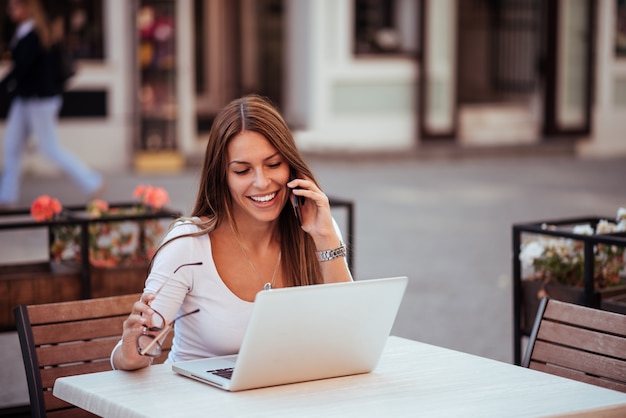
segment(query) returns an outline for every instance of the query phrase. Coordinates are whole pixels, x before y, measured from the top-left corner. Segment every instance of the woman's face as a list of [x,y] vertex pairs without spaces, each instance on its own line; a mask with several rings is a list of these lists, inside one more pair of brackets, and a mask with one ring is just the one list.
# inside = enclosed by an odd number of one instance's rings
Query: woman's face
[[23,1],[17,0],[10,0],[7,7],[9,16],[14,22],[19,23],[23,22],[23,21],[27,20],[28,16],[27,10],[26,6]]
[[227,180],[232,199],[234,216],[239,221],[247,219],[263,222],[271,222],[277,219],[289,196],[289,189],[285,186],[289,179],[289,167],[281,155],[264,136],[258,133],[249,131],[243,131],[233,138],[228,145],[227,150],[228,165]]

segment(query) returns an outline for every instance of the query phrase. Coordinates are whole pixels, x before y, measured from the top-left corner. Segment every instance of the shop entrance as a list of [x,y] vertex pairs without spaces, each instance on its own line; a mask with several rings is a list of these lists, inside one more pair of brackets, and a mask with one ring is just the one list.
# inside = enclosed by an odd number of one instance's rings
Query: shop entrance
[[433,0],[424,0],[424,30],[422,39],[424,54],[420,79],[420,132],[423,139],[452,139],[464,145],[499,145],[537,143],[557,138],[575,139],[588,135],[591,130],[591,120],[596,4],[593,0],[549,1],[536,0],[462,1],[437,2]]
[[518,0],[514,1],[496,1],[458,2],[458,18],[459,22],[457,79],[458,83],[458,139],[460,143],[475,145],[533,143],[540,139],[543,121],[544,52],[545,38],[545,19],[541,0]]
[[244,94],[255,93],[268,97],[276,105],[280,107],[281,99],[283,32],[282,20],[283,6],[282,0],[194,0],[194,34],[195,48],[194,55],[196,79],[195,84],[198,138],[207,135],[217,112],[230,101]]

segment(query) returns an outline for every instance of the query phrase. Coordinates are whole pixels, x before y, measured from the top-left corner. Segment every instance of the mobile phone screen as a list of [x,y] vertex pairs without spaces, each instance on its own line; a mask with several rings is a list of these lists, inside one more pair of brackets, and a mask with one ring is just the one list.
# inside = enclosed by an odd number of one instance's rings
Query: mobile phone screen
[[[301,204],[301,198],[292,193],[291,192],[291,196],[292,206],[293,206],[295,215],[300,225],[302,225],[302,219],[300,206]],[[292,168],[290,172],[290,181],[296,179],[295,170]]]

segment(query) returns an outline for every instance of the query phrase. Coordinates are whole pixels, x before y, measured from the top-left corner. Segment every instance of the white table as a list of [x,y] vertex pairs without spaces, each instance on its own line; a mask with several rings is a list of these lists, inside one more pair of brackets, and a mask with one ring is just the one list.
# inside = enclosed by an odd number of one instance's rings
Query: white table
[[235,416],[303,417],[392,416],[491,417],[541,416],[572,413],[607,407],[617,413],[611,416],[626,416],[626,394],[558,377],[513,365],[396,337],[390,337],[378,366],[373,373],[232,393],[223,391],[176,374],[169,365],[159,365],[135,372],[113,371],[60,378],[56,381],[53,392],[55,396],[101,416],[114,417],[180,417]]

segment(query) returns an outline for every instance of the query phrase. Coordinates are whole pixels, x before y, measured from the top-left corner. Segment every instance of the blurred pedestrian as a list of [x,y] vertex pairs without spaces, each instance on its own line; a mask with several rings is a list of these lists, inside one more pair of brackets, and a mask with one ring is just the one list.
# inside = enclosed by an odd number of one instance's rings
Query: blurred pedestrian
[[39,151],[58,165],[81,189],[87,196],[94,197],[102,191],[104,184],[102,175],[92,170],[76,157],[61,147],[57,131],[58,115],[62,102],[63,81],[60,72],[60,65],[52,51],[53,42],[51,29],[39,0],[10,0],[8,7],[9,16],[15,23],[17,27],[10,44],[12,67],[9,73],[0,83],[0,92],[14,95],[9,110],[4,141],[3,174],[0,184],[0,207],[12,207],[18,203],[21,171],[21,161],[28,139],[32,133],[35,138]]

